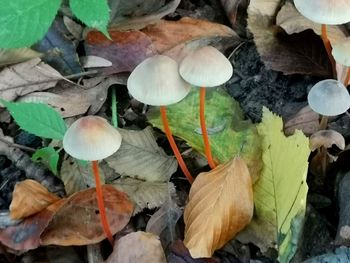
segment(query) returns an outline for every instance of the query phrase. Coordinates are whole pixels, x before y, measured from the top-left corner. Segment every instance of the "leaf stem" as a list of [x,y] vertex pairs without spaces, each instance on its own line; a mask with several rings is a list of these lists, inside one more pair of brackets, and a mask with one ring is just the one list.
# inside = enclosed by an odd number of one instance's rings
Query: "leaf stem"
[[94,173],[96,188],[96,195],[99,211],[100,213],[103,230],[112,246],[113,247],[114,240],[109,225],[106,214],[104,203],[102,188],[100,180],[98,165],[98,161],[92,161],[93,175]]
[[112,100],[111,104],[112,118],[112,125],[116,128],[118,128],[117,110],[116,93],[115,87],[112,87],[112,96],[111,100]]
[[207,130],[206,126],[205,117],[205,101],[206,89],[203,87],[201,87],[200,90],[200,104],[199,102],[200,108],[200,122],[203,140],[205,153],[209,164],[210,168],[213,169],[217,166],[216,165],[214,161],[212,156],[210,144]]
[[325,48],[330,61],[332,66],[332,70],[333,76],[335,79],[337,75],[336,70],[336,66],[335,61],[332,55],[332,49],[331,44],[328,38],[327,33],[327,28],[325,24],[322,24],[321,29],[322,27],[322,30],[321,37]]
[[171,132],[166,114],[166,106],[160,106],[160,111],[164,129],[166,135],[172,149],[178,162],[181,169],[188,180],[188,181],[192,184],[194,180],[189,171],[185,163],[177,146]]

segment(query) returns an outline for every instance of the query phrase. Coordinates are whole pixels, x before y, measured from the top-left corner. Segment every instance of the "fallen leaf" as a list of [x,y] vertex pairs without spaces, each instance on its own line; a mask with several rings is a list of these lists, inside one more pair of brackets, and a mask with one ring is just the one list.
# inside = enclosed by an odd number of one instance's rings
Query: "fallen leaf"
[[130,178],[122,178],[112,182],[112,185],[119,190],[125,192],[135,204],[134,215],[140,212],[144,209],[153,209],[159,207],[168,200],[169,196],[175,192],[175,188],[173,184],[169,182],[149,182],[141,180]]
[[286,135],[290,135],[294,134],[295,130],[301,130],[306,135],[310,135],[314,133],[319,130],[319,114],[315,112],[308,106],[308,105],[304,107],[293,116],[284,123],[284,131]]
[[63,16],[63,22],[68,31],[69,31],[76,40],[82,40],[83,27],[67,16]]
[[32,156],[31,160],[32,159],[34,161],[40,162],[47,166],[51,172],[55,175],[57,175],[57,169],[59,158],[59,152],[55,150],[55,148],[48,146],[50,147],[44,147],[36,150]]
[[[98,209],[95,188],[76,193],[69,197],[56,213],[41,236],[41,245],[59,245],[63,246],[92,244],[100,242],[106,238],[102,228],[100,216]],[[102,186],[105,207],[108,220],[112,234],[114,234],[121,230],[129,221],[133,211],[133,205],[125,194],[116,190],[113,186],[107,185]]]
[[303,135],[302,132],[297,130],[293,136],[285,137],[282,131],[282,119],[272,113],[263,107],[263,116],[262,123],[258,125],[258,131],[262,139],[263,157],[262,157],[264,165],[262,173],[259,179],[254,186],[254,197],[255,211],[253,219],[246,229],[239,234],[237,238],[243,243],[247,243],[251,242],[260,247],[261,251],[265,251],[269,248],[277,248],[280,262],[289,262],[289,260],[294,254],[296,250],[301,232],[306,205],[306,200],[308,188],[306,180],[310,150],[308,144],[308,138]]
[[335,145],[340,149],[343,150],[345,149],[345,140],[342,134],[334,130],[319,130],[310,136],[309,146],[311,151],[313,151],[321,147],[329,148]]
[[192,186],[189,195],[189,200],[184,212],[185,232],[185,236],[184,243],[193,258],[211,257],[216,249],[221,248],[249,223],[253,215],[253,194],[252,183],[248,168],[243,160],[239,157],[235,157],[234,159],[224,164],[218,166],[209,172],[199,174]]
[[115,242],[114,248],[112,253],[109,257],[104,263],[151,263],[166,263],[165,255],[160,242],[159,237],[153,234],[140,231],[129,234],[121,238]]
[[35,51],[29,48],[20,48],[18,49],[0,49],[0,66],[5,66],[5,65],[18,63],[35,58],[40,57],[41,53]]
[[169,197],[167,201],[152,215],[147,223],[146,227],[146,231],[154,234],[160,237],[163,248],[166,248],[172,243],[176,240],[181,238],[179,234],[176,230],[176,225],[183,213],[182,209],[177,205],[173,199]]
[[23,181],[16,184],[13,192],[13,196],[12,201],[10,207],[10,215],[12,219],[21,219],[37,213],[41,211],[53,203],[54,203],[61,199],[57,196],[49,192],[46,188],[36,181],[29,179]]
[[109,60],[96,56],[85,56],[80,58],[82,65],[85,68],[93,68],[104,67],[108,67],[112,66],[112,62],[109,61]]
[[[261,169],[261,158],[260,139],[255,128],[250,121],[245,120],[237,102],[232,99],[226,92],[219,88],[214,88],[207,91],[205,110],[206,123],[210,136],[209,136],[213,158],[219,163],[223,163],[228,161],[235,155],[239,153],[244,158],[248,165],[253,181],[257,180]],[[167,114],[171,130],[174,135],[183,139],[193,148],[204,155],[204,148],[202,136],[200,131],[199,110],[199,89],[194,89],[180,102],[173,105],[167,106]],[[158,109],[154,107],[154,110],[149,112],[148,118],[150,123],[159,129],[163,129],[162,123]]]
[[143,130],[138,131],[119,129],[123,139],[120,149],[111,156],[105,159],[108,165],[115,170],[118,174],[150,182],[167,182],[171,176],[177,169],[177,160],[172,156],[166,155],[163,149],[158,146],[151,127],[148,127]]
[[[111,20],[110,26],[117,28],[122,31],[131,30],[138,30],[143,28],[148,25],[157,23],[163,17],[169,14],[174,12],[180,3],[180,0],[176,0],[168,1],[164,6],[164,1],[154,0],[141,1],[135,0],[137,1],[111,1],[112,11],[112,15],[115,8],[117,13]],[[115,7],[116,3],[119,5]]]
[[12,249],[17,250],[28,250],[37,248],[40,244],[40,236],[51,220],[57,211],[64,203],[64,199],[62,199],[52,204],[40,212],[31,216],[27,218],[17,225],[11,226],[4,229],[0,229],[0,240],[2,244]]
[[[61,170],[59,176],[64,184],[67,195],[71,195],[82,190],[95,186],[95,180],[92,171],[92,167],[90,163],[82,164],[78,162],[74,159],[71,156],[63,160]],[[101,183],[104,183],[105,179],[103,170],[99,168],[100,174]]]
[[37,91],[45,90],[55,86],[61,76],[59,72],[43,62],[39,58],[35,58],[28,61],[3,69],[0,73],[0,98],[10,101],[16,100],[15,99],[20,96],[23,96],[32,92]]
[[255,43],[262,60],[267,67],[274,70],[283,72],[285,74],[307,74],[324,77],[332,76],[331,67],[321,39],[316,35],[311,32],[307,31],[298,34],[288,35],[275,25],[276,13],[280,4],[280,0],[256,0],[250,2],[248,9],[248,28],[253,34]]

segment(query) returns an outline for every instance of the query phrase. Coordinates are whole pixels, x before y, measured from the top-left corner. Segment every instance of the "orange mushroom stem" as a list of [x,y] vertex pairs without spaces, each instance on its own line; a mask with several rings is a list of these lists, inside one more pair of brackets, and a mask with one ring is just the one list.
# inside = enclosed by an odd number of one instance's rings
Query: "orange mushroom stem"
[[336,80],[337,76],[336,69],[336,64],[334,59],[332,55],[332,47],[327,35],[327,26],[324,24],[322,24],[322,30],[321,37],[325,48],[328,56],[331,63],[333,76]]
[[172,133],[170,129],[166,113],[166,106],[160,106],[160,111],[164,129],[164,131],[166,135],[171,147],[178,162],[181,169],[188,180],[191,184],[192,184],[194,180],[189,171],[186,165],[178,148],[172,135]]
[[347,87],[348,83],[349,85],[350,77],[350,67],[348,67],[346,76],[344,82],[344,86]]
[[98,165],[98,161],[92,161],[92,165],[94,177],[95,178],[96,190],[96,194],[99,212],[100,213],[101,221],[103,229],[104,232],[112,246],[113,247],[114,240],[113,237],[108,221],[106,214],[105,206],[104,204],[103,193],[101,184],[100,179]]
[[208,163],[211,169],[214,169],[216,166],[212,156],[211,150],[208,133],[207,131],[205,117],[205,101],[206,89],[203,87],[201,87],[200,90],[200,122],[202,135],[204,146],[205,153],[208,161]]

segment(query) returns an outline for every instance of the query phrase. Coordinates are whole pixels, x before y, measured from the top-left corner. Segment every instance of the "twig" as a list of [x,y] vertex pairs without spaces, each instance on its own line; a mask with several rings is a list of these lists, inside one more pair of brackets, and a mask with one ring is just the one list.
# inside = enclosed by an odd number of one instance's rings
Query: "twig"
[[14,143],[5,139],[6,138],[0,137],[0,141],[5,143],[12,147],[18,148],[24,150],[32,152],[35,152],[36,150],[36,149],[22,145]]

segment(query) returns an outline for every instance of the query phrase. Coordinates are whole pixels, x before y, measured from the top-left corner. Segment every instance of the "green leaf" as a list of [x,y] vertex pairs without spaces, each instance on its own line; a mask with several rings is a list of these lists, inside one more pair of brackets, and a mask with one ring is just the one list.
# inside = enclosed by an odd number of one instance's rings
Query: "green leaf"
[[264,108],[262,123],[258,125],[258,132],[262,138],[263,154],[263,168],[262,175],[254,186],[254,194],[255,212],[253,220],[244,231],[240,234],[239,239],[244,242],[252,242],[259,246],[264,250],[270,247],[277,247],[279,255],[279,262],[286,263],[290,261],[296,251],[297,245],[301,232],[305,211],[308,188],[306,180],[308,165],[308,158],[310,153],[308,138],[304,136],[302,132],[297,130],[293,136],[286,137],[283,133],[283,126],[282,119]]
[[0,102],[5,105],[12,116],[20,127],[24,130],[37,136],[45,138],[62,140],[67,128],[65,123],[61,116],[52,108],[45,104],[35,103],[14,103],[5,101],[0,99]]
[[57,166],[59,158],[59,155],[57,151],[52,147],[46,147],[39,149],[33,154],[32,159],[33,161],[37,161],[39,160],[46,164],[51,171],[56,175],[57,175]]
[[48,30],[51,24],[54,19],[61,2],[60,0],[17,0],[5,1],[1,1],[0,16],[0,26],[1,24],[0,33],[0,47],[5,48],[17,48],[30,46],[42,38]]
[[109,19],[109,7],[106,0],[70,0],[70,7],[73,12],[77,17],[79,19],[83,22],[90,27],[95,28],[99,30],[109,37],[108,30],[107,32],[107,27]]
[[[255,128],[249,121],[243,120],[243,115],[237,103],[225,92],[218,88],[207,89],[207,94],[205,104],[205,115],[212,153],[215,160],[221,163],[228,161],[238,154],[246,161],[253,179],[257,178],[262,166],[261,157],[260,139]],[[167,107],[167,115],[171,130],[175,136],[181,137],[192,147],[204,155],[204,147],[200,128],[199,113],[199,89],[194,88],[185,99],[178,103]],[[159,111],[156,107],[157,111],[152,112],[148,117],[150,122],[155,126],[163,130],[163,125],[159,115]]]

